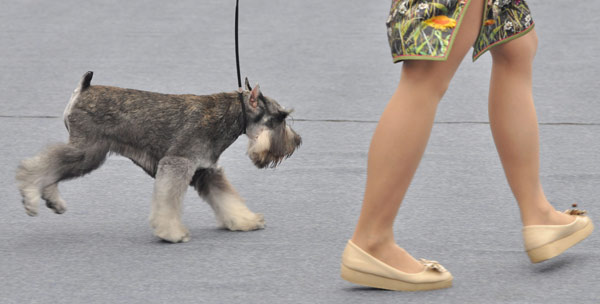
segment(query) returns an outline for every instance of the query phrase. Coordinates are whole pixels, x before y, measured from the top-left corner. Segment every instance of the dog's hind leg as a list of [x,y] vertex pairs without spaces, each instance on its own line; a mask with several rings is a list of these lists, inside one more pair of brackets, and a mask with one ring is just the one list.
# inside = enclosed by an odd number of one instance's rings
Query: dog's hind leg
[[58,193],[57,183],[62,180],[73,178],[86,174],[99,167],[105,159],[108,149],[105,145],[99,144],[92,144],[81,147],[70,144],[64,144],[60,143],[46,147],[42,152],[31,158],[22,161],[17,170],[16,178],[19,184],[19,188],[27,214],[32,216],[36,216],[40,198],[44,198],[47,202],[47,206],[52,209],[57,213],[62,213],[66,210],[64,200],[61,199]]
[[226,178],[226,177],[221,167],[216,169],[203,169],[197,170],[192,181],[192,184],[200,195],[211,207],[215,213],[218,222],[221,227],[234,231],[247,231],[265,228],[265,223],[263,215],[255,213],[249,210],[244,201]]
[[60,214],[64,213],[66,210],[66,203],[60,196],[58,189],[58,183],[54,183],[44,188],[42,192],[42,197],[46,202],[46,206],[54,211],[55,213]]
[[185,193],[194,173],[193,161],[182,157],[164,157],[159,162],[155,180],[150,223],[154,230],[154,234],[158,237],[166,241],[174,243],[189,241],[190,237],[189,231],[184,226],[181,222],[182,203]]

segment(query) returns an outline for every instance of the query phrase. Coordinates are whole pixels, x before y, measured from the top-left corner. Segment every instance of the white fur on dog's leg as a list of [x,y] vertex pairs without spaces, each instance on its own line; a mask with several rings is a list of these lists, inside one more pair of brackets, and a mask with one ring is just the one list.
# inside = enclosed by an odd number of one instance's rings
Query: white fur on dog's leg
[[165,215],[159,216],[157,212],[154,207],[150,217],[150,224],[154,231],[154,235],[160,238],[165,241],[173,243],[187,242],[190,240],[191,236],[188,230],[181,222],[178,218],[172,215]]
[[21,189],[21,194],[23,198],[22,202],[24,206],[26,213],[30,216],[37,216],[38,212],[39,204],[41,197],[38,188],[29,186],[31,187],[26,187]]
[[187,228],[182,225],[178,220],[172,219],[173,220],[160,221],[153,221],[156,226],[154,230],[154,235],[160,238],[165,241],[173,243],[188,242],[190,239],[190,234]]
[[38,156],[23,160],[17,170],[16,178],[21,195],[23,199],[22,200],[26,213],[30,216],[36,216],[38,213],[39,202],[41,198],[41,189],[40,185],[43,180],[43,173],[46,168],[43,164],[43,158],[38,155]]
[[248,231],[262,229],[265,227],[264,215],[258,213],[254,213],[248,209],[243,200],[234,192],[226,192],[215,188],[209,190],[209,194],[206,198],[208,202],[215,212],[219,225],[232,231]]
[[249,231],[261,229],[265,229],[265,222],[263,214],[258,213],[254,213],[248,210],[248,212],[240,213],[235,216],[231,216],[224,219],[224,227],[232,231]]
[[56,183],[47,187],[43,190],[42,197],[46,202],[46,206],[51,209],[57,214],[63,214],[66,210],[66,203],[60,196],[58,189],[58,184]]
[[190,233],[181,222],[182,206],[182,201],[194,171],[192,169],[191,162],[185,158],[175,157],[165,157],[159,162],[158,169],[155,179],[152,206],[152,210],[150,218],[150,223],[154,230],[154,235],[166,241],[174,243],[185,242],[190,241]]

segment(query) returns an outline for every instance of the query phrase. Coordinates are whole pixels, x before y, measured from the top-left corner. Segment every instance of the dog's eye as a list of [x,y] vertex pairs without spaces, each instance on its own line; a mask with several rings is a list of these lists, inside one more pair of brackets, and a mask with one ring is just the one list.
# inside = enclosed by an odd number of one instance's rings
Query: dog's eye
[[276,117],[271,117],[265,124],[271,128],[273,128],[281,124],[283,122]]
[[273,116],[269,121],[270,124],[273,125],[278,125],[282,124],[285,120],[285,118],[280,116]]
[[289,112],[284,111],[280,111],[275,115],[275,119],[279,122],[281,122],[285,120],[289,114]]

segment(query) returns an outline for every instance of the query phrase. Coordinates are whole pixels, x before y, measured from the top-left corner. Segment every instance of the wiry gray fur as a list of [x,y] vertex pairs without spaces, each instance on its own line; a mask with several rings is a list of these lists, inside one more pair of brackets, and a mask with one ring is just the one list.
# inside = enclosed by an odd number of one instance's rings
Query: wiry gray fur
[[241,105],[238,92],[222,93],[201,96],[165,94],[106,86],[91,86],[92,72],[88,72],[82,78],[65,110],[65,124],[69,132],[69,143],[49,146],[33,158],[23,160],[17,170],[17,178],[25,209],[29,215],[36,215],[40,198],[46,200],[47,206],[59,214],[66,211],[65,201],[59,196],[57,184],[61,181],[85,175],[101,166],[110,151],[129,158],[155,179],[155,184],[150,221],[158,237],[171,242],[184,242],[189,240],[189,232],[181,223],[181,203],[188,185],[195,187],[198,192],[212,207],[220,224],[231,230],[250,230],[264,228],[263,215],[251,213],[216,163],[220,156],[245,130],[249,138],[248,154],[258,168],[273,167],[292,154],[301,143],[301,137],[286,125],[286,118],[291,111],[286,110],[274,100],[261,94],[258,84],[253,90],[246,79],[246,90],[241,93],[245,107]]

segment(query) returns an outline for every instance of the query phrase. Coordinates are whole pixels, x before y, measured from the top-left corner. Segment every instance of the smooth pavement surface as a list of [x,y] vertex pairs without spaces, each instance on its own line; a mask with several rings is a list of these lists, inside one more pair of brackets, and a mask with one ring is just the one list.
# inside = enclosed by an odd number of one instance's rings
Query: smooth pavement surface
[[[259,83],[265,94],[294,109],[292,126],[305,140],[300,149],[277,169],[257,170],[245,155],[247,139],[243,136],[223,154],[220,163],[252,211],[264,213],[267,229],[250,232],[233,232],[217,229],[211,209],[190,189],[186,195],[183,221],[193,234],[190,243],[169,245],[154,237],[148,223],[153,180],[126,158],[111,155],[103,167],[84,177],[60,184],[69,211],[59,216],[42,206],[38,217],[26,216],[13,176],[19,160],[35,155],[44,145],[68,139],[61,116],[73,89],[85,71],[95,71],[93,83],[170,93],[208,94],[236,89],[233,29],[234,0],[164,1],[4,1],[0,1],[0,144],[0,198],[0,303],[600,303],[600,231],[553,260],[531,265],[523,249],[518,209],[503,172],[489,128],[487,96],[491,59],[488,53],[473,64],[468,54],[439,107],[429,144],[398,215],[395,228],[397,242],[416,257],[438,260],[455,275],[453,288],[426,292],[395,292],[359,287],[339,278],[340,256],[358,218],[365,182],[367,151],[376,123],[398,81],[401,65],[392,64],[384,26],[391,1],[240,1],[240,44],[242,74]],[[600,23],[600,3],[593,1],[529,1],[540,42],[534,66],[534,96],[540,127],[540,175],[547,198],[561,211],[576,201],[600,226],[600,106],[598,102],[600,47],[594,25]]]

